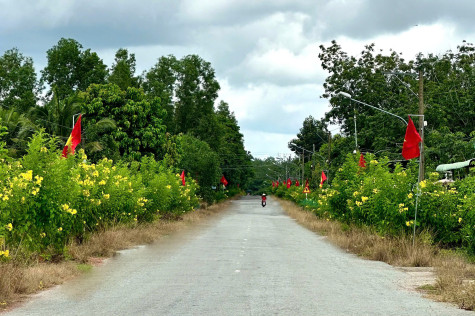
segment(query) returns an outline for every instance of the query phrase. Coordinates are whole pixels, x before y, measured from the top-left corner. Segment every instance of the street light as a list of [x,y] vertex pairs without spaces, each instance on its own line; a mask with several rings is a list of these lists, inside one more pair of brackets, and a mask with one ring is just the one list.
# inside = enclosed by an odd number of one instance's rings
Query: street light
[[340,91],[338,94],[350,99],[351,100],[355,102],[359,103],[374,109],[385,113],[390,115],[396,117],[404,122],[407,127],[408,122],[405,120],[401,117],[392,113],[379,108],[368,104],[358,100],[352,98],[352,96],[348,93]]
[[[420,146],[419,164],[418,183],[422,182],[423,174],[423,149],[424,131],[424,127],[425,123],[423,114],[408,114],[411,116],[416,116],[420,118],[420,122],[422,122],[421,127],[422,140]],[[372,108],[380,111],[390,115],[396,117],[404,122],[407,127],[408,124],[402,117],[381,109],[360,101],[353,99],[351,95],[345,92],[340,91],[338,94],[348,98],[356,102]],[[417,213],[420,195],[420,186],[418,186],[418,192],[416,198],[415,217],[414,221],[413,242],[413,247],[415,244],[415,235],[416,231]]]

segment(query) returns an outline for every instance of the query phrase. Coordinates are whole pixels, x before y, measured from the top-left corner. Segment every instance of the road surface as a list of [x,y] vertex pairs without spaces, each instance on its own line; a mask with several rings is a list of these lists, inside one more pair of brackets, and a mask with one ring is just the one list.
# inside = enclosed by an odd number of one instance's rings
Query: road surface
[[37,295],[31,301],[5,315],[227,315],[446,315],[475,315],[446,304],[433,302],[422,297],[419,293],[402,288],[400,283],[406,274],[384,263],[363,260],[342,251],[331,245],[323,238],[301,227],[285,214],[277,202],[270,197],[265,208],[261,208],[259,198],[246,197],[232,202],[231,206],[219,216],[187,231],[174,234],[154,244],[122,252],[106,264],[75,280]]

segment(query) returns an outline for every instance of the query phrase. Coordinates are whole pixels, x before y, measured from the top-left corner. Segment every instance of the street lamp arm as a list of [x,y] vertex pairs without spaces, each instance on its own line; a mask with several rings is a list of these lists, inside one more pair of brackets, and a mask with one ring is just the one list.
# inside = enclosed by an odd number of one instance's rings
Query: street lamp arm
[[408,124],[406,120],[405,120],[401,117],[392,113],[376,107],[363,102],[355,99],[353,99],[351,95],[345,92],[341,92],[341,90],[338,94],[348,98],[353,101],[364,105],[374,109],[385,113],[398,118],[398,119],[402,120],[405,124],[406,125]]

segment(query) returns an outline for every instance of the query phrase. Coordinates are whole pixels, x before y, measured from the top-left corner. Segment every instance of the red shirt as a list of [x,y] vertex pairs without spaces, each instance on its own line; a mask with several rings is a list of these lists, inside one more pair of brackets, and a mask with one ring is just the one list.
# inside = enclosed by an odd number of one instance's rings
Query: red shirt
[[262,196],[262,201],[266,201],[266,196]]

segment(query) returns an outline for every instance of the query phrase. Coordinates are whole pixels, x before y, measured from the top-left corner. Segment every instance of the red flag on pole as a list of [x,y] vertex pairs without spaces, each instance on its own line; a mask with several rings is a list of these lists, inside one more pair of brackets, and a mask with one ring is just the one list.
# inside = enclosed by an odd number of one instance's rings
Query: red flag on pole
[[360,167],[365,168],[366,166],[366,162],[364,158],[363,154],[360,155],[359,165]]
[[69,137],[63,149],[62,156],[66,157],[70,154],[74,154],[76,146],[81,142],[81,114],[80,114],[77,121],[74,126],[70,136]]
[[320,188],[323,186],[324,181],[328,180],[327,179],[327,178],[324,172],[322,171],[321,177]]
[[182,181],[182,185],[185,186],[186,185],[185,180],[185,175],[184,170],[183,170],[180,177],[181,177]]
[[295,185],[295,186],[299,187],[297,186],[300,186],[300,184],[298,180],[296,180]]
[[288,178],[287,183],[287,188],[289,189],[291,186],[291,182],[290,178]]
[[221,183],[225,186],[227,186],[228,182],[225,178],[224,176],[224,174],[220,180]]
[[407,160],[415,158],[420,156],[420,153],[419,144],[422,140],[414,125],[414,124],[410,117],[409,116],[408,124],[403,145],[402,153],[403,157]]

